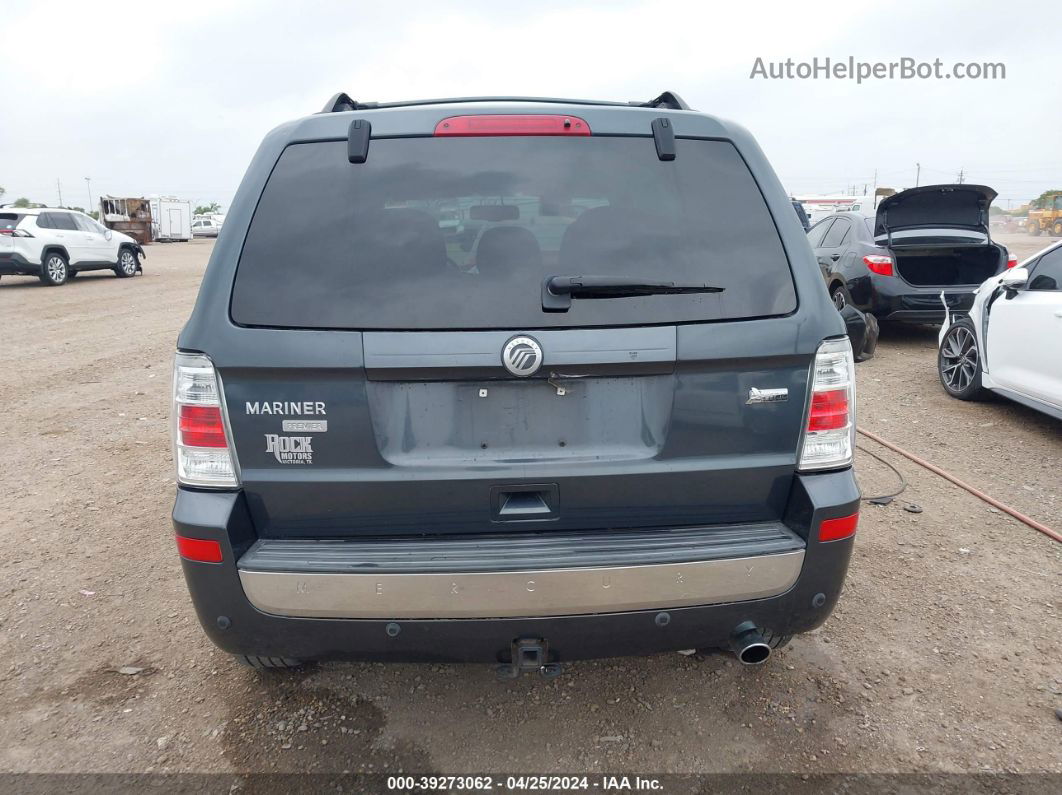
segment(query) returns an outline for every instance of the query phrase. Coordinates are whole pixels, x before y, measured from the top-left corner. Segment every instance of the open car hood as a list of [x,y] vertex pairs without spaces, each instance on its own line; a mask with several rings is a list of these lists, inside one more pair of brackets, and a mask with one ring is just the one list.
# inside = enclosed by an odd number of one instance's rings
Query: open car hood
[[989,207],[997,194],[992,188],[982,185],[960,184],[923,186],[903,191],[883,199],[877,209],[874,230],[875,240],[879,242],[883,239],[892,244],[897,236],[905,243],[932,238],[974,238],[988,242]]

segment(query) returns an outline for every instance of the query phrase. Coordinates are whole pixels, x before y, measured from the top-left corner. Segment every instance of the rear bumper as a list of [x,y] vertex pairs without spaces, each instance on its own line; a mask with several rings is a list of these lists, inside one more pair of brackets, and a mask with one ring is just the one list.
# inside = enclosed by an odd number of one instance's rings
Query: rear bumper
[[0,275],[36,275],[40,273],[41,267],[40,263],[33,263],[28,260],[21,254],[17,252],[2,252],[0,255]]
[[275,615],[326,618],[409,619],[535,617],[605,613],[714,604],[775,596],[789,589],[799,576],[805,553],[805,541],[780,523],[722,527],[609,531],[592,533],[548,532],[456,537],[372,539],[339,541],[259,540],[236,563],[247,600],[260,610]]
[[[579,567],[477,573],[486,578],[480,585],[473,584],[474,571],[443,579],[439,572],[411,574],[412,589],[386,577],[335,572],[278,575],[262,592],[245,566],[242,578],[238,562],[257,542],[242,494],[179,490],[173,518],[176,531],[183,536],[220,541],[224,562],[212,564],[182,560],[186,580],[200,620],[207,634],[222,649],[233,653],[306,659],[333,659],[504,662],[516,638],[545,638],[553,658],[560,660],[655,653],[674,649],[725,646],[733,628],[746,620],[778,634],[794,634],[815,628],[828,617],[841,591],[852,547],[852,538],[820,544],[815,535],[822,520],[850,515],[858,510],[859,494],[851,471],[796,476],[784,524],[805,548],[762,555],[647,566]],[[471,592],[471,600],[455,602],[464,612],[424,612],[423,604],[452,604],[453,587]],[[468,617],[493,600],[490,618]],[[338,610],[343,617],[322,617],[321,609]],[[312,576],[332,578],[331,586]],[[307,609],[315,615],[293,615]]]
[[871,312],[880,319],[893,322],[930,323],[942,323],[945,318],[945,311],[940,296],[942,289],[951,312],[968,312],[972,305],[976,286],[916,288],[897,278],[874,278],[874,293]]

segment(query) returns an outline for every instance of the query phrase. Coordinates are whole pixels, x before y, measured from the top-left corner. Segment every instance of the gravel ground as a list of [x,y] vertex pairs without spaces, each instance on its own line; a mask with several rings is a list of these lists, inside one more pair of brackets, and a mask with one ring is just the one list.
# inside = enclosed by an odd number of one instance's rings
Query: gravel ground
[[[1062,546],[864,438],[859,444],[893,462],[910,484],[903,496],[886,507],[866,506],[844,597],[830,620],[758,669],[741,668],[727,655],[667,656],[575,663],[556,681],[529,678],[501,685],[485,666],[324,664],[304,673],[262,677],[233,663],[200,632],[181,577],[168,523],[174,488],[169,449],[169,369],[176,336],[192,305],[211,242],[150,246],[144,277],[119,281],[109,274],[85,274],[59,290],[41,287],[34,279],[4,277],[0,286],[0,397],[6,410],[0,419],[0,540],[0,771],[133,772],[158,771],[609,772],[1062,771],[1062,664],[1059,610]],[[1062,423],[1009,402],[961,403],[943,395],[934,370],[936,329],[885,329],[877,358],[859,366],[861,424],[1052,526],[1062,528]],[[866,494],[893,490],[896,475],[861,452],[858,473]],[[1048,242],[1015,236],[1012,247],[1022,256]]]

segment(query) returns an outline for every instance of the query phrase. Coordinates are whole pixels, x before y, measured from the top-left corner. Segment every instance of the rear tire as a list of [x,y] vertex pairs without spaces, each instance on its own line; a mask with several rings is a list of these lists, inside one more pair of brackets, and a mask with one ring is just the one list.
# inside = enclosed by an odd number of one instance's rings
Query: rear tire
[[63,284],[67,281],[69,274],[69,265],[66,256],[58,252],[52,251],[45,255],[41,268],[41,272],[39,276],[41,282],[47,286],[59,286]]
[[1053,236],[1058,237],[1062,237],[1062,220],[1060,220],[1055,222],[1052,228],[1052,232]]
[[[789,644],[794,635],[782,635],[769,630],[762,630],[761,633],[766,644],[771,648],[773,652],[784,648]],[[698,653],[705,654],[709,654],[722,651],[732,653],[728,647],[719,647],[717,648],[711,648],[697,649]]]
[[132,249],[124,248],[119,251],[118,257],[118,261],[114,269],[115,274],[120,278],[126,278],[134,276],[139,266],[138,256]]
[[1042,231],[1038,223],[1030,223],[1027,227],[1028,233],[1033,236],[1039,236]]
[[233,655],[235,660],[240,664],[258,671],[275,670],[291,670],[303,667],[305,663],[303,661],[291,658],[261,656],[251,655]]
[[981,357],[973,323],[968,318],[963,318],[952,325],[945,334],[938,352],[938,373],[942,386],[949,395],[961,400],[969,401],[982,399],[987,392],[982,386],[982,374]]
[[846,306],[852,304],[852,299],[849,290],[843,285],[837,283],[830,291],[830,295],[836,309],[840,311]]
[[766,642],[771,649],[777,651],[787,646],[792,639],[793,635],[782,635],[769,630],[761,632]]

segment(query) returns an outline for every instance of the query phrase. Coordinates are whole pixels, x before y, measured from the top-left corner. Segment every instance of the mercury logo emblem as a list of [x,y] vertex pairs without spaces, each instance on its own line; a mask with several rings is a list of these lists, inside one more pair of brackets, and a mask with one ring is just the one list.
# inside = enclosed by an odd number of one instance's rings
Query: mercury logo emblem
[[542,349],[536,340],[527,336],[517,336],[512,338],[507,342],[502,351],[502,363],[511,374],[521,377],[531,376],[541,368],[543,357]]

